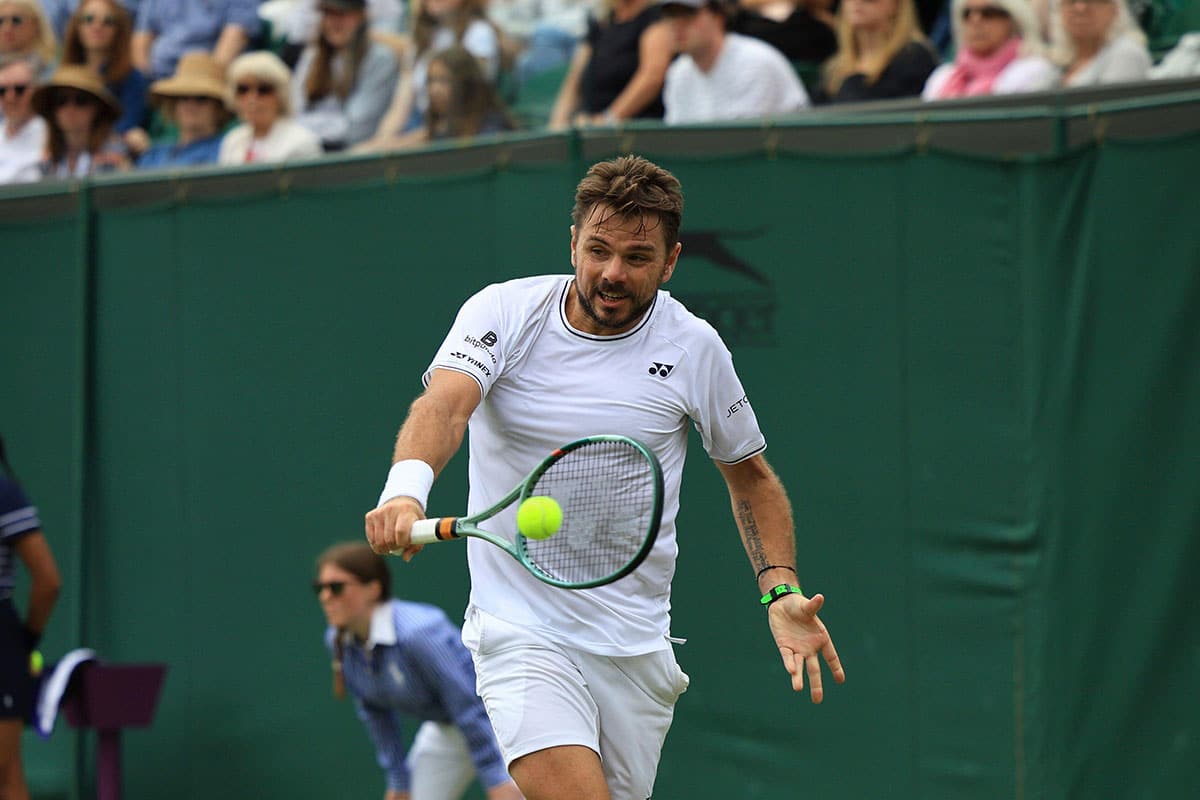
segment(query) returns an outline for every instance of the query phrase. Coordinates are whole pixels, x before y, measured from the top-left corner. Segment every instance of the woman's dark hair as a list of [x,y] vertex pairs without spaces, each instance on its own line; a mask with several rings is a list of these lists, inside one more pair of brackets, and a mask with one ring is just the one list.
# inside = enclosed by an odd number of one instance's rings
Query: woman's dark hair
[[361,582],[368,583],[375,581],[380,584],[380,602],[391,599],[391,575],[385,559],[374,551],[364,542],[345,542],[331,546],[318,556],[316,562],[317,572],[328,563],[353,575]]
[[455,45],[437,53],[430,59],[430,67],[436,62],[445,66],[450,74],[451,87],[449,108],[443,111],[434,109],[431,104],[427,114],[426,124],[430,140],[474,136],[479,134],[489,119],[500,121],[505,130],[515,130],[517,126],[492,84],[484,75],[477,58],[463,47]]
[[[96,110],[88,140],[88,153],[93,154],[99,152],[112,134],[115,122],[111,115],[104,113],[104,102],[92,93],[70,87],[58,87],[53,91],[79,91],[93,98]],[[50,114],[47,119],[47,148],[50,164],[57,164],[67,156],[67,145],[64,133],[58,123],[55,114]],[[57,108],[57,103],[51,104]]]
[[[378,599],[381,603],[391,598],[391,576],[386,560],[363,542],[345,542],[331,546],[319,555],[316,560],[316,571],[329,564],[349,573],[363,583],[377,582],[381,586]],[[343,648],[343,630],[337,629],[334,635],[333,646],[334,650],[332,666],[333,674],[333,694],[340,699],[345,697],[344,678],[342,672]]]
[[[125,78],[133,69],[131,54],[131,42],[133,30],[133,20],[131,15],[117,0],[105,0],[116,23],[116,29],[109,53],[109,60],[105,65],[101,77],[107,83],[115,83]],[[84,13],[82,4],[71,14],[65,33],[62,64],[87,65],[87,56],[80,34]]]
[[335,80],[333,73],[333,61],[337,52],[322,34],[318,33],[316,44],[316,53],[310,70],[305,80],[305,95],[309,102],[315,102],[332,94],[344,101],[354,89],[362,63],[366,56],[371,42],[367,20],[364,16],[353,38],[346,48],[347,66],[340,78]]

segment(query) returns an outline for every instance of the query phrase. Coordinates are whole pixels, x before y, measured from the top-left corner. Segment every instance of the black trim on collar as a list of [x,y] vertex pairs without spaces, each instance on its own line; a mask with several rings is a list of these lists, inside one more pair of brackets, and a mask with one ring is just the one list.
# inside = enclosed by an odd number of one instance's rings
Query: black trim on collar
[[563,288],[559,303],[559,318],[564,329],[569,333],[575,336],[589,341],[602,342],[609,342],[620,341],[635,335],[645,327],[652,316],[657,305],[658,295],[657,289],[652,303],[636,326],[630,330],[620,334],[612,335],[601,335],[585,333],[574,328],[566,318],[566,304],[568,293],[576,280],[572,277]]

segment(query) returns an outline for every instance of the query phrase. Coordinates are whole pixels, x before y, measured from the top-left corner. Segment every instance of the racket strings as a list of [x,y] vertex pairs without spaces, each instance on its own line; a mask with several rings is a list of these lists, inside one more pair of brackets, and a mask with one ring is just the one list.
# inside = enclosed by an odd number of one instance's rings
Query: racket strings
[[531,494],[550,496],[558,502],[563,512],[563,524],[556,534],[545,540],[524,539],[523,545],[528,562],[553,579],[577,583],[595,581],[614,575],[639,557],[651,526],[656,499],[656,471],[641,451],[630,443],[617,441],[602,441],[587,444],[566,453],[540,476]]

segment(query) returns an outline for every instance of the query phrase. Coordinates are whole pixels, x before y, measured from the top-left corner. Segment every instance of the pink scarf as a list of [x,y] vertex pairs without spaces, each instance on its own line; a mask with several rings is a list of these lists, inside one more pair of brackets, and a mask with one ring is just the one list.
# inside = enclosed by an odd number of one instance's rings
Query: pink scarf
[[990,95],[995,81],[1001,72],[1017,57],[1021,42],[1019,38],[1013,37],[989,56],[980,56],[965,48],[960,50],[957,54],[954,68],[938,93],[938,98],[947,98],[982,95]]

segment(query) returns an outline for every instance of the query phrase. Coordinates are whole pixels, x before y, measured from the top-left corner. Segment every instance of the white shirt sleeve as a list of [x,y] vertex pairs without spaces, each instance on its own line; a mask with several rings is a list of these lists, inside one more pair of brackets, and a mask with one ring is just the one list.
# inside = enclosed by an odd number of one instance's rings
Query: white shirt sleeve
[[503,312],[499,286],[493,285],[485,288],[467,300],[460,309],[454,322],[422,378],[427,385],[434,369],[442,368],[464,373],[475,379],[479,385],[482,398],[486,396],[505,365],[505,347],[509,340],[505,330],[506,316]]
[[695,404],[688,412],[710,458],[725,463],[736,463],[763,451],[766,445],[753,409],[733,365],[732,356],[714,333],[712,343],[699,355],[706,364],[693,372],[698,377],[692,393]]

